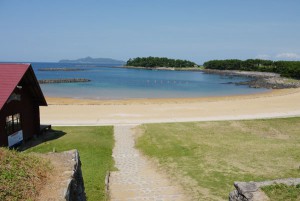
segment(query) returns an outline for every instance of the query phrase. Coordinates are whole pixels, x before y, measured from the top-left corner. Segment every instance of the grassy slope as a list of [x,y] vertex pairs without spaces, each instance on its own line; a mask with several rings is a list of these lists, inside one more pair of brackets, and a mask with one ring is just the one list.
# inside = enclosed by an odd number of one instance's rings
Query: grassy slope
[[229,193],[233,188],[233,181],[259,181],[267,179],[272,179],[290,177],[300,177],[299,163],[300,159],[300,118],[290,118],[288,119],[256,120],[246,121],[232,121],[188,123],[150,124],[141,126],[142,132],[145,134],[138,138],[136,146],[144,153],[151,157],[157,158],[162,167],[173,176],[178,177],[183,185],[188,189],[197,197],[201,197],[205,200],[212,200],[227,199]]
[[53,129],[65,132],[66,134],[61,137],[51,141],[46,142],[28,150],[34,152],[42,152],[40,153],[50,152],[54,149],[58,152],[73,149],[78,149],[81,158],[83,175],[86,193],[87,193],[88,200],[93,201],[104,200],[106,199],[105,190],[105,184],[104,182],[107,171],[113,169],[112,149],[114,144],[113,135],[113,127],[105,126],[107,127],[54,127]]
[[48,172],[51,170],[49,164],[37,157],[29,154],[21,153],[16,151],[10,150],[4,148],[0,148],[0,200],[12,201],[13,200],[27,200],[34,199],[37,194],[47,178]]

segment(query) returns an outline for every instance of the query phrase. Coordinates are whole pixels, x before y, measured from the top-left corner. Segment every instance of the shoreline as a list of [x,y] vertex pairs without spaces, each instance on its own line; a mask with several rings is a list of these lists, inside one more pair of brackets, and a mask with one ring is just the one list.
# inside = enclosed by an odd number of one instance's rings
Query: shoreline
[[281,77],[280,74],[269,72],[248,71],[228,70],[205,69],[204,69],[203,72],[209,74],[214,74],[232,76],[241,76],[248,77],[252,78],[252,79],[248,81],[235,83],[237,85],[246,85],[252,88],[257,88],[278,89],[300,88],[300,80],[292,79],[284,77]]
[[195,67],[177,68],[171,67],[142,67],[128,66],[124,66],[124,68],[131,69],[149,70],[164,71],[182,71],[201,72],[207,74],[215,74],[225,76],[239,76],[251,78],[252,79],[248,81],[235,83],[237,85],[246,85],[252,88],[259,88],[276,89],[299,88],[300,88],[300,80],[292,79],[284,77],[281,77],[280,74],[275,73],[271,72],[249,71],[231,70],[206,69]]
[[286,95],[288,94],[300,92],[300,90],[294,89],[271,89],[270,91],[254,93],[252,94],[228,95],[224,96],[212,96],[202,97],[180,98],[143,98],[121,99],[103,99],[83,98],[61,97],[51,97],[47,96],[45,97],[47,101],[48,105],[122,105],[143,104],[141,105],[150,104],[159,104],[176,103],[180,104],[181,103],[187,103],[204,102],[202,101],[209,102],[213,102],[226,100],[245,99],[252,99],[266,97]]
[[237,96],[182,99],[164,99],[120,100],[106,100],[102,101],[96,100],[85,100],[62,98],[47,98],[49,106],[40,108],[41,114],[41,124],[64,125],[91,125],[89,126],[104,125],[133,124],[152,123],[182,122],[203,121],[236,120],[247,119],[268,118],[300,116],[300,88],[292,89],[273,90],[270,92],[257,94]]

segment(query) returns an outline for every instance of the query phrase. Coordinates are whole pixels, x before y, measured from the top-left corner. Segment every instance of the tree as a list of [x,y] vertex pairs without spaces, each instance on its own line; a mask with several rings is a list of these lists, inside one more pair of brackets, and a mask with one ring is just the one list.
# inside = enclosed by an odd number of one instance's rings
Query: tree
[[196,66],[196,63],[190,61],[184,60],[175,59],[171,59],[164,57],[153,57],[149,56],[151,57],[141,57],[143,58],[138,57],[133,59],[129,59],[126,64],[126,66],[146,67],[151,67],[149,68],[158,67],[192,67]]

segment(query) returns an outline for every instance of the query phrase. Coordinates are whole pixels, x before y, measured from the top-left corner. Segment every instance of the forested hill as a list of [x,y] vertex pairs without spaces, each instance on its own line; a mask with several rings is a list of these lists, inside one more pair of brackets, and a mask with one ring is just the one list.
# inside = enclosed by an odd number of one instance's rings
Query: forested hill
[[109,58],[99,58],[85,57],[87,58],[82,58],[74,60],[61,60],[58,62],[63,63],[85,63],[102,64],[107,64],[124,65],[125,63],[126,62],[119,60],[117,60]]
[[127,60],[126,66],[143,67],[151,67],[149,68],[156,67],[177,67],[181,68],[188,67],[192,67],[197,66],[197,64],[193,62],[185,60],[173,59],[171,59],[163,57],[138,57],[136,58]]
[[268,60],[254,59],[242,60],[232,59],[230,60],[213,60],[206,62],[203,64],[204,68],[208,69],[229,70],[236,70],[251,71],[272,72],[280,74],[281,76],[293,78],[300,79],[300,61],[274,61]]

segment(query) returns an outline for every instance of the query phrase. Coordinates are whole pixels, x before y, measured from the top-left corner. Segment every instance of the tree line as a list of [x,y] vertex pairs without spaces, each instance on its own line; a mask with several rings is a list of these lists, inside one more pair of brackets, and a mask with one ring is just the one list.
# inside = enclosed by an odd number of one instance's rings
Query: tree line
[[255,59],[241,60],[235,59],[231,59],[229,60],[214,60],[208,61],[203,64],[204,67],[208,69],[229,70],[234,70],[253,71],[268,72],[272,72],[280,74],[281,76],[293,78],[300,79],[300,61],[275,61],[267,60]]
[[180,68],[191,67],[197,66],[196,63],[186,60],[175,59],[171,59],[164,57],[136,57],[138,58],[129,59],[126,64],[126,66],[145,67],[151,67],[149,68],[158,67],[176,67]]

